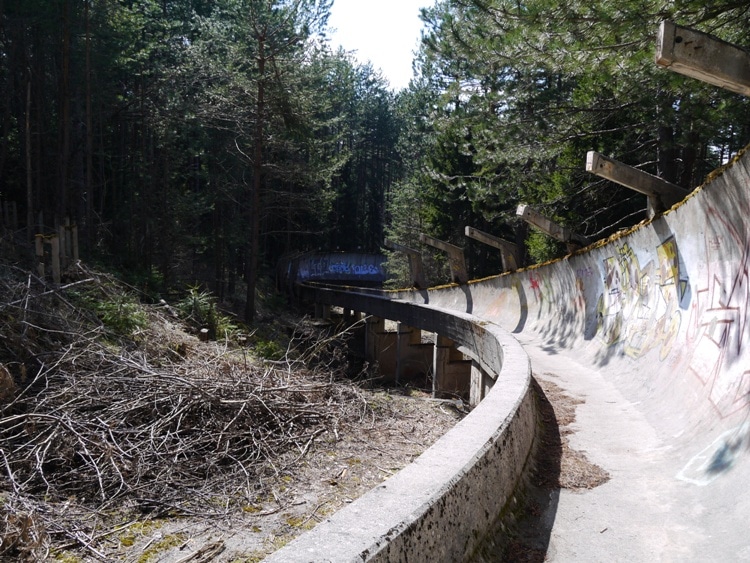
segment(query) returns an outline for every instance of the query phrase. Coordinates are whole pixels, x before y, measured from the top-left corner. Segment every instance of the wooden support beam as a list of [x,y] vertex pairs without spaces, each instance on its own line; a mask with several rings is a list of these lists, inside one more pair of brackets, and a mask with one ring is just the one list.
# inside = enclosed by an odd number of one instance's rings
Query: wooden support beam
[[508,241],[477,229],[470,226],[465,226],[465,236],[491,246],[500,250],[502,265],[504,271],[513,271],[517,269],[519,262],[519,251],[517,245]]
[[530,206],[525,204],[520,204],[517,209],[517,215],[533,226],[537,228],[549,236],[567,244],[569,252],[587,245],[591,242],[585,237],[572,232],[568,227],[561,226],[538,212]]
[[586,161],[586,171],[611,181],[615,182],[647,196],[649,200],[649,216],[662,212],[683,199],[688,195],[689,191],[679,186],[648,173],[622,163],[593,151],[588,151]]
[[468,276],[463,249],[457,246],[435,238],[425,234],[420,234],[420,242],[436,248],[448,254],[451,271],[452,281],[459,284],[468,282]]
[[656,63],[684,75],[701,80],[745,96],[750,96],[750,53],[736,46],[704,33],[677,25],[669,21],[663,21],[660,26],[657,40]]
[[420,252],[416,250],[386,239],[384,242],[384,246],[394,251],[401,252],[407,255],[409,263],[411,281],[413,286],[417,288],[426,288],[427,285],[424,273],[424,268],[422,258]]

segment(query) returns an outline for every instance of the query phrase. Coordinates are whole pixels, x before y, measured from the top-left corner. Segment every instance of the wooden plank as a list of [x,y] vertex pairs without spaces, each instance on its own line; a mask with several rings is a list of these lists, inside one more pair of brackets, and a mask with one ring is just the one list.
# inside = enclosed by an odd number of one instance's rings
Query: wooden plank
[[432,246],[447,253],[458,253],[463,254],[463,249],[457,246],[452,244],[422,233],[419,238],[422,243],[427,245]]
[[518,256],[519,254],[517,245],[499,237],[492,235],[470,226],[465,226],[465,236],[491,246],[500,250],[504,271],[515,270],[518,268]]
[[679,26],[669,21],[663,21],[660,26],[657,40],[656,63],[679,73],[746,96],[750,96],[750,54],[745,50],[707,34],[692,29]]
[[590,244],[590,240],[584,236],[574,233],[571,229],[559,225],[550,219],[541,214],[530,206],[525,204],[522,204],[517,207],[517,215],[533,226],[537,228],[549,236],[567,244],[569,251],[573,251],[579,248]]
[[563,242],[569,242],[571,239],[571,231],[566,227],[561,226],[538,212],[530,206],[525,204],[522,204],[517,207],[517,215],[549,236]]
[[588,151],[586,161],[586,171],[629,188],[633,190],[646,195],[652,200],[651,204],[657,212],[663,211],[683,199],[690,192],[679,186],[648,173],[622,163],[593,151]]
[[415,254],[420,255],[419,251],[392,241],[387,238],[384,242],[385,247],[391,250],[400,252],[408,254]]
[[420,242],[434,247],[447,253],[448,254],[451,269],[452,281],[458,283],[466,283],[468,280],[468,276],[463,249],[457,246],[435,238],[425,234],[420,234]]
[[407,255],[409,263],[411,282],[415,288],[426,288],[427,286],[422,258],[420,252],[414,249],[405,246],[387,239],[384,242],[384,246],[394,251],[401,252]]
[[470,226],[465,226],[465,236],[471,238],[495,248],[503,250],[504,249],[510,252],[517,252],[517,245],[499,237],[492,235]]

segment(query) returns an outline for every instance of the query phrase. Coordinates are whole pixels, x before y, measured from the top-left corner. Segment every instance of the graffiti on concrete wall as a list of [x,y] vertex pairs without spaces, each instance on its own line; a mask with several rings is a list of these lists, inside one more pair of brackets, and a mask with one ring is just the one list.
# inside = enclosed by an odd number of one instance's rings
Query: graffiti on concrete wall
[[722,417],[727,416],[750,405],[750,370],[742,360],[742,353],[749,337],[747,330],[750,311],[750,232],[745,232],[749,227],[739,227],[730,223],[719,210],[709,209],[708,214],[710,221],[723,227],[728,236],[714,233],[707,235],[705,243],[706,257],[703,263],[705,272],[696,288],[689,312],[686,334],[686,342],[692,354],[688,370],[708,389],[709,400]]
[[342,256],[335,253],[303,257],[299,262],[298,277],[301,281],[321,279],[345,279],[370,278],[378,280],[386,279],[382,265],[383,257],[363,254],[350,254]]
[[633,250],[627,243],[618,248],[616,254],[603,260],[602,264],[603,278],[603,291],[599,298],[597,306],[597,334],[608,345],[621,344],[625,353],[634,358],[641,357],[658,348],[660,360],[664,360],[670,352],[678,334],[682,316],[680,305],[689,300],[689,283],[680,262],[679,252],[675,239],[671,237],[656,248],[656,258],[643,265]]

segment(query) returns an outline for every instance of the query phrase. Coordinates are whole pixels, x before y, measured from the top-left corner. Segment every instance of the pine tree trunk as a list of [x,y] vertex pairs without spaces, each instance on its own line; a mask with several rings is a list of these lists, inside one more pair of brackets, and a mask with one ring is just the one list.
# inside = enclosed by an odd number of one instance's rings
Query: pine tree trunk
[[265,91],[264,87],[265,73],[265,38],[261,36],[259,40],[258,73],[256,116],[256,125],[254,145],[253,181],[250,205],[250,227],[251,231],[249,247],[249,254],[246,266],[246,276],[247,286],[245,312],[245,322],[252,322],[255,316],[256,309],[255,302],[258,273],[260,238],[260,209],[262,181],[262,163],[265,103]]

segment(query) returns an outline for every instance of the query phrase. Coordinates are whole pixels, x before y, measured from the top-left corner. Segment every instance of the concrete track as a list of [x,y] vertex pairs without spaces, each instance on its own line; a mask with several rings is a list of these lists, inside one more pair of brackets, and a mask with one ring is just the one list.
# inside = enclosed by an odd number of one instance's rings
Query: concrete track
[[545,516],[549,534],[548,561],[750,561],[750,494],[745,490],[750,467],[750,156],[747,152],[670,212],[629,232],[552,264],[428,294],[431,304],[463,310],[496,323],[515,334],[530,357],[534,376],[550,379],[581,400],[571,444],[612,475],[610,482],[584,493],[562,491]]
[[[631,230],[552,263],[480,281],[433,290],[394,293],[389,298],[465,315],[504,328],[515,336],[529,355],[534,375],[554,382],[581,401],[570,446],[587,454],[589,460],[609,472],[611,481],[585,492],[552,492],[537,535],[550,561],[750,561],[750,495],[745,489],[750,470],[750,199],[750,153],[744,153],[671,211]],[[376,314],[388,317],[387,307],[378,304]],[[432,562],[430,552],[413,559]]]

